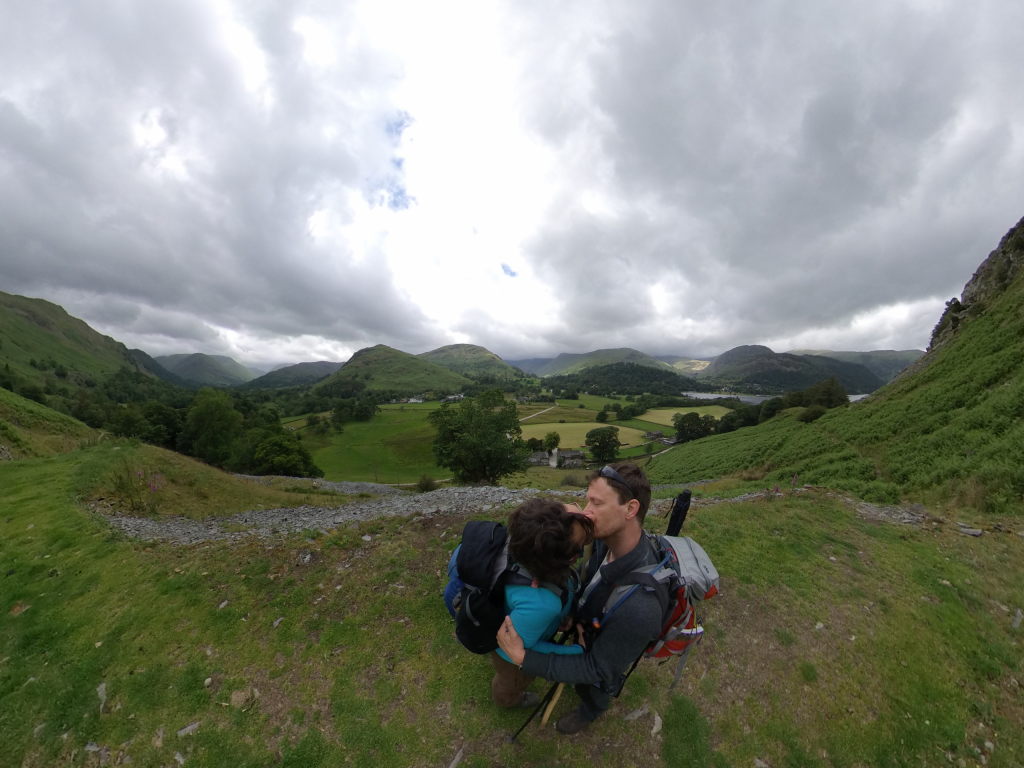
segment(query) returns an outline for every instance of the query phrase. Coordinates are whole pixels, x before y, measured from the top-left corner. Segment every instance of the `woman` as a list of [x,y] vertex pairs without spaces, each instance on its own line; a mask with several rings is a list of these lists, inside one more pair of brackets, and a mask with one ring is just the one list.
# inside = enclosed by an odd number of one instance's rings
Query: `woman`
[[[580,645],[557,645],[549,640],[568,615],[573,605],[577,584],[573,567],[583,548],[593,540],[593,524],[577,507],[548,499],[535,498],[523,503],[511,513],[508,525],[508,548],[510,561],[518,564],[521,573],[532,580],[527,583],[516,583],[504,586],[505,608],[526,647],[544,652],[564,654],[583,653]],[[491,683],[492,699],[500,707],[533,706],[539,698],[526,690],[532,678],[527,676],[499,649],[489,654],[495,673]],[[458,548],[449,562],[450,581],[445,593],[445,601],[453,615],[452,600],[462,586],[455,568]]]

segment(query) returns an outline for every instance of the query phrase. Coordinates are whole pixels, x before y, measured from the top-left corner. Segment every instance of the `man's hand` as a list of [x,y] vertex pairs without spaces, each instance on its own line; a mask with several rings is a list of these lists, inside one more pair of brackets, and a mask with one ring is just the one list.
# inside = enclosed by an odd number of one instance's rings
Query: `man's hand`
[[521,666],[525,658],[525,650],[523,642],[521,638],[516,631],[510,617],[506,616],[505,620],[499,629],[497,635],[497,641],[499,646],[514,664]]

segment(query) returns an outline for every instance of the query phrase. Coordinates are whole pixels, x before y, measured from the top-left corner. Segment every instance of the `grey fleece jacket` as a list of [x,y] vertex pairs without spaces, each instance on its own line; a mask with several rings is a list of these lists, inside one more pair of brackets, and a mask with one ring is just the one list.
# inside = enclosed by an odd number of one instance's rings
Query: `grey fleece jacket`
[[[583,655],[558,655],[527,650],[522,666],[524,673],[557,682],[598,685],[609,694],[616,695],[628,669],[649,643],[659,635],[662,627],[663,604],[654,593],[640,587],[619,606],[590,641]],[[656,565],[659,559],[647,536],[642,536],[637,546],[629,554],[600,567],[601,581],[577,611],[577,615],[588,623],[592,617],[601,617],[608,596],[618,580],[633,571],[646,565]],[[592,575],[608,551],[600,541],[587,569]],[[585,575],[584,588],[592,580]]]

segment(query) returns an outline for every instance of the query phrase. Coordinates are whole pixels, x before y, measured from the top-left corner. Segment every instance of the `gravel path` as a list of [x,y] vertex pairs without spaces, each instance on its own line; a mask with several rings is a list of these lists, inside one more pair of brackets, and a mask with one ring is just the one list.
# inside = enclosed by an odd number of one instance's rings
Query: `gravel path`
[[[387,486],[380,486],[370,483],[324,483],[320,487],[329,487],[345,493],[380,493],[381,497],[338,507],[303,506],[288,508],[249,511],[227,517],[192,520],[184,518],[138,518],[123,516],[106,516],[109,523],[130,537],[150,541],[165,541],[180,544],[190,544],[214,540],[234,540],[253,535],[264,537],[277,534],[311,530],[327,531],[343,524],[383,517],[444,514],[468,512],[485,512],[497,506],[515,504],[539,494],[537,489],[509,489],[501,487],[465,487],[443,488],[430,492],[413,494]],[[559,490],[559,496],[583,495],[582,491]]]
[[[424,493],[411,493],[390,486],[371,483],[324,482],[319,486],[347,494],[372,493],[379,497],[337,507],[306,506],[248,511],[227,517],[192,520],[185,518],[138,518],[119,515],[103,514],[108,523],[132,538],[186,545],[215,540],[236,540],[251,536],[265,537],[307,530],[327,531],[347,523],[394,516],[429,516],[449,514],[486,512],[496,507],[517,504],[542,492],[537,489],[510,489],[502,487],[450,487]],[[919,524],[928,517],[920,505],[900,506],[879,506],[832,493],[851,505],[862,517],[894,523]],[[766,491],[730,498],[695,498],[691,504],[694,509],[725,503],[743,502],[782,496],[781,492]],[[652,515],[667,514],[672,499],[663,499],[652,502]],[[543,492],[563,497],[583,497],[583,490],[558,489]],[[812,488],[795,488],[788,493],[802,493]],[[680,488],[673,485],[653,488]]]

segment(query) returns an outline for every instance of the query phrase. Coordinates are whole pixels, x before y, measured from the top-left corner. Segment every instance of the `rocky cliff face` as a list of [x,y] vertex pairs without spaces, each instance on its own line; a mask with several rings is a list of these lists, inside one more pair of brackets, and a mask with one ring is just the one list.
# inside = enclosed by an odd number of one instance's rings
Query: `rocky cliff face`
[[960,298],[953,298],[948,301],[942,316],[933,331],[928,349],[929,353],[949,342],[957,333],[962,324],[984,313],[987,306],[1013,282],[1024,265],[1024,219],[1020,220],[1002,239],[997,247],[979,267],[965,286]]

